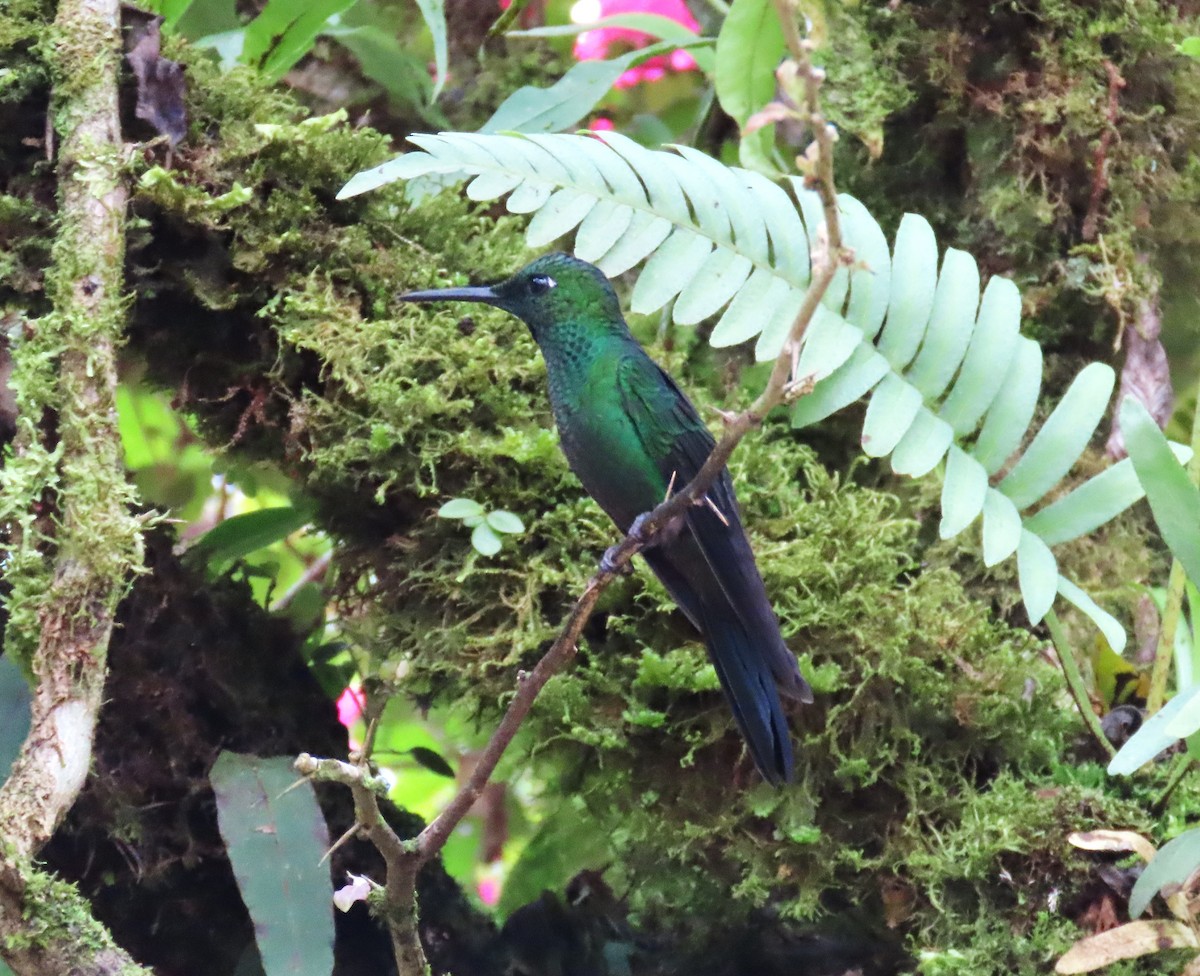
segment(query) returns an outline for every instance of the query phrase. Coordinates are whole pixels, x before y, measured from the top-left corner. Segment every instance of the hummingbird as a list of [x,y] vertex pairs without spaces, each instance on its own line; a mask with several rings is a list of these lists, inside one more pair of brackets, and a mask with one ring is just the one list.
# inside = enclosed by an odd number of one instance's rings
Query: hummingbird
[[[524,321],[543,355],[547,370],[549,400],[567,462],[586,490],[623,533],[699,472],[715,442],[692,402],[665,371],[652,360],[630,332],[612,285],[598,267],[560,252],[541,256],[506,280],[492,285],[416,291],[397,296],[405,302],[466,301],[496,306]],[[793,750],[780,696],[812,703],[812,693],[782,635],[740,518],[731,477],[726,468],[698,504],[646,542],[642,556],[703,639],[739,729],[762,776],[774,786],[793,780]]]

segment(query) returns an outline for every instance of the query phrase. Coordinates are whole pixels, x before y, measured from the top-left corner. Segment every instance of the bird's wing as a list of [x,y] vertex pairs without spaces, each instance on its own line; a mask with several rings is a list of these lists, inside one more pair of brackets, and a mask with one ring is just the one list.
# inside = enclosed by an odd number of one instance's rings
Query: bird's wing
[[[688,527],[725,596],[763,653],[777,682],[785,693],[809,702],[812,694],[799,672],[794,656],[783,642],[748,540],[741,524],[730,474],[724,470],[708,491],[708,502],[691,507],[687,517]],[[701,468],[715,443],[692,403],[665,372],[639,350],[625,358],[617,369],[617,384],[626,413],[649,455],[656,461],[664,478],[678,489],[687,484]],[[694,621],[699,608],[684,606]]]

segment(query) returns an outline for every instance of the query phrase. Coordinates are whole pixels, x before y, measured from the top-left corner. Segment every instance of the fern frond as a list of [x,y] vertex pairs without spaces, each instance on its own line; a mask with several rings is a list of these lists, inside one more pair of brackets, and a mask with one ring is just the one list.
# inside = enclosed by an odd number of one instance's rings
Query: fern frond
[[[855,266],[839,270],[810,325],[798,361],[800,375],[814,378],[815,388],[793,406],[792,423],[801,429],[870,394],[861,441],[867,455],[890,459],[896,473],[919,477],[941,466],[943,476],[941,537],[952,538],[981,518],[983,560],[989,567],[1015,555],[1022,599],[1031,622],[1040,621],[1059,594],[1091,618],[1118,652],[1126,640],[1120,624],[1060,572],[1050,547],[1093,531],[1143,496],[1129,461],[1114,465],[1050,504],[1042,503],[1076,464],[1108,407],[1116,377],[1109,366],[1095,362],[1082,370],[1034,437],[1028,436],[1041,388],[1042,356],[1038,344],[1019,334],[1021,296],[1012,281],[994,276],[980,295],[980,272],[971,255],[949,248],[940,258],[933,230],[921,216],[905,215],[890,251],[883,231],[858,200],[841,194],[839,204],[845,243],[855,251]],[[531,247],[542,247],[575,230],[575,252],[613,277],[646,260],[630,298],[633,312],[652,313],[672,302],[677,323],[693,324],[724,310],[712,333],[712,345],[727,346],[754,339],[759,360],[776,358],[804,299],[823,216],[819,198],[794,177],[786,189],[751,171],[729,167],[689,147],[654,152],[617,133],[590,135],[445,134],[410,137],[422,149],[354,177],[339,196],[350,196],[394,180],[439,174],[471,179],[466,194],[477,201],[505,196],[510,212],[532,214],[526,235]],[[1023,443],[1029,444],[1009,470],[1003,471]],[[1181,460],[1191,455],[1188,447],[1172,445]]]

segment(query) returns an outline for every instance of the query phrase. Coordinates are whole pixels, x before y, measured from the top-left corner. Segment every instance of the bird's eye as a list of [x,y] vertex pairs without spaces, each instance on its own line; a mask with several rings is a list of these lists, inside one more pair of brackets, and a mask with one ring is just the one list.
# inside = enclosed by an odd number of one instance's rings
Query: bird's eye
[[534,295],[541,295],[546,293],[555,287],[557,283],[554,279],[546,275],[534,275],[529,280],[529,286],[530,292]]

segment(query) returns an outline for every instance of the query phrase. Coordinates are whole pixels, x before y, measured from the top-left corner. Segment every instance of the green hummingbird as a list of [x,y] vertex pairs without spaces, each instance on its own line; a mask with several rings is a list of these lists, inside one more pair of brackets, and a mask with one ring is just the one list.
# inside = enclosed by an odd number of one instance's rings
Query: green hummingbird
[[[630,332],[610,282],[597,267],[559,252],[538,258],[506,280],[495,285],[410,292],[398,297],[410,302],[464,301],[485,303],[502,309],[526,322],[546,361],[550,402],[566,458],[585,489],[623,532],[697,474],[715,443],[691,401],[643,349]],[[649,541],[642,555],[702,637],[749,751],[764,778],[775,785],[792,780],[795,760],[779,694],[810,703],[813,695],[783,639],[741,521],[730,475],[725,469],[701,503]]]

